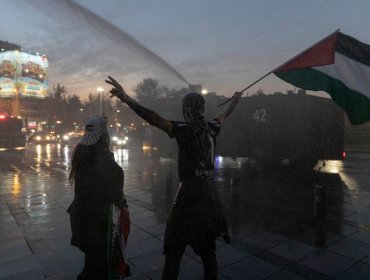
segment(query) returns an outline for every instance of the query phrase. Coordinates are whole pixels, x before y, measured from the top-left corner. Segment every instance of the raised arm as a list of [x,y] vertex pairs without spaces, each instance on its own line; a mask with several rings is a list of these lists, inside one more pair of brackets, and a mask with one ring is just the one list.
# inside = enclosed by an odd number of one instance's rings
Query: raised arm
[[238,102],[240,98],[243,93],[241,92],[235,92],[233,98],[233,99],[231,103],[226,109],[226,110],[217,115],[216,119],[217,119],[221,122],[219,123],[223,123],[227,117],[231,114],[238,103]]
[[115,96],[120,99],[124,103],[125,103],[138,115],[150,124],[160,129],[169,134],[172,132],[173,127],[171,122],[167,120],[162,117],[157,113],[149,109],[142,106],[128,95],[120,84],[112,77],[108,76],[108,80],[104,81],[114,87],[110,90],[111,97]]

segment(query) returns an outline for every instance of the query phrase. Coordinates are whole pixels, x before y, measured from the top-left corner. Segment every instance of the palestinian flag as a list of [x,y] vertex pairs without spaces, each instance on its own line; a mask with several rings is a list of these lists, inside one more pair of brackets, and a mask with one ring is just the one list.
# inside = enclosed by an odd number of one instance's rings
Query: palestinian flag
[[106,279],[110,280],[121,279],[125,278],[131,275],[130,267],[127,260],[126,247],[130,230],[130,222],[129,211],[126,207],[121,208],[111,203],[110,209],[109,220],[107,235],[107,245],[108,267],[108,274]]
[[295,57],[272,72],[283,80],[305,90],[320,91],[324,91],[328,93],[336,104],[345,110],[352,124],[361,124],[370,120],[370,46],[363,43],[349,36],[337,31]]

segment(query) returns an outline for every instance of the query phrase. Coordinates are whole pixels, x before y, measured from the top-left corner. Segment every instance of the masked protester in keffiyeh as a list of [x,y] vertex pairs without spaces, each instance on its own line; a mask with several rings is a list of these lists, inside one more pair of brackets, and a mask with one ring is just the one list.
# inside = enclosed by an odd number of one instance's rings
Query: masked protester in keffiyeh
[[242,93],[234,93],[234,100],[225,111],[211,121],[206,122],[203,115],[205,103],[203,96],[196,93],[189,93],[183,99],[183,111],[184,121],[168,121],[155,112],[138,104],[135,100],[128,96],[120,84],[112,78],[105,81],[113,86],[111,94],[117,97],[150,124],[159,128],[168,134],[170,138],[175,138],[179,148],[178,167],[180,185],[168,217],[165,233],[164,243],[165,265],[163,271],[162,280],[177,279],[181,260],[186,246],[190,245],[201,258],[204,269],[204,278],[210,280],[217,279],[217,262],[215,252],[216,248],[215,241],[216,237],[222,236],[226,242],[230,242],[228,230],[221,203],[214,181],[214,155],[216,138],[221,128],[221,124],[234,109]]
[[78,247],[85,255],[85,260],[83,270],[78,276],[78,280],[93,279],[100,280],[122,278],[130,273],[124,258],[124,246],[127,241],[129,229],[129,221],[127,205],[123,192],[124,174],[122,168],[115,162],[113,154],[109,151],[109,136],[107,130],[107,121],[104,117],[92,116],[86,122],[84,135],[74,151],[70,176],[70,181],[74,186],[74,199],[68,210],[70,217],[72,234],[71,245]]

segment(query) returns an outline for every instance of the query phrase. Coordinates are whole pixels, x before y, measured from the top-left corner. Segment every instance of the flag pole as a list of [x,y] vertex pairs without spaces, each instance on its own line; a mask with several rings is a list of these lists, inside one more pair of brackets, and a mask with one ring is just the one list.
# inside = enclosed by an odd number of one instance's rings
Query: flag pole
[[[307,48],[306,49],[287,61],[261,77],[257,80],[249,85],[241,91],[240,92],[242,93],[272,73],[286,65],[292,61],[303,53],[312,48],[316,46],[328,38],[340,31],[340,29],[337,29],[337,30],[328,35],[324,38]],[[232,100],[235,97],[231,97],[222,103],[218,105],[218,107],[222,106]]]

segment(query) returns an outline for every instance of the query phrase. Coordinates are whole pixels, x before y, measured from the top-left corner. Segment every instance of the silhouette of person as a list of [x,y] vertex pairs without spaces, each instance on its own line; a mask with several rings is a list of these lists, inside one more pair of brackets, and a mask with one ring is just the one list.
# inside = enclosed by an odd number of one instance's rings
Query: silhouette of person
[[214,183],[214,154],[216,137],[220,131],[222,123],[234,109],[242,93],[238,92],[234,94],[233,102],[228,106],[226,110],[211,121],[205,121],[204,117],[205,101],[202,95],[195,93],[190,93],[184,96],[182,103],[183,116],[185,121],[168,121],[155,112],[140,105],[126,93],[122,86],[112,77],[108,76],[107,83],[114,87],[109,92],[125,103],[135,112],[147,122],[167,133],[170,138],[175,138],[177,142],[179,151],[178,166],[180,185],[168,217],[166,226],[164,244],[165,263],[162,276],[162,280],[177,279],[182,256],[187,245],[191,246],[195,253],[200,256],[203,264],[205,279],[217,279],[217,262],[215,252],[216,248],[215,241],[217,236],[222,236],[226,242],[230,243],[229,234],[220,199]]
[[115,162],[113,154],[109,149],[109,145],[110,139],[107,130],[107,121],[104,117],[93,116],[88,118],[85,128],[85,132],[81,140],[75,149],[72,160],[72,166],[69,178],[71,184],[74,184],[74,198],[68,210],[70,217],[71,228],[72,232],[71,245],[78,247],[85,255],[85,260],[83,270],[78,276],[77,280],[94,279],[98,280],[107,279],[109,273],[116,274],[117,260],[112,258],[118,257],[119,248],[112,245],[112,240],[117,237],[112,235],[112,223],[110,222],[112,215],[112,203],[127,210],[127,204],[123,192],[124,174],[122,168]]

